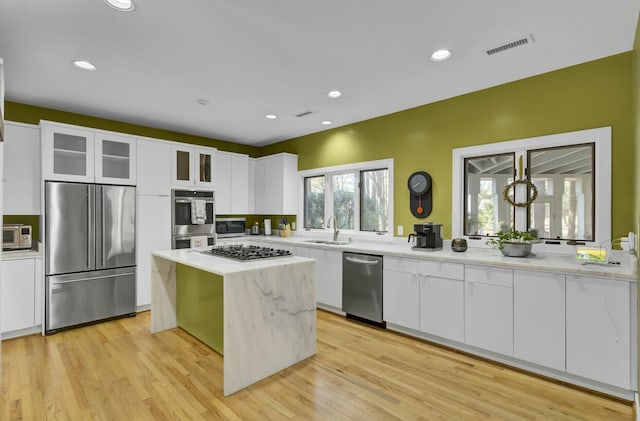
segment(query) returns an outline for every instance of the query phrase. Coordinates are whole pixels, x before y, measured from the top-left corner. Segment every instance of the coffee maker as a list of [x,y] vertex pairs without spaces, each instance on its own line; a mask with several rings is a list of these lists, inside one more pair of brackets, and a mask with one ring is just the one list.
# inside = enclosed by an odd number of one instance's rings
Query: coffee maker
[[412,238],[415,239],[411,250],[428,251],[435,251],[442,250],[442,238],[441,234],[442,224],[436,224],[429,222],[421,224],[414,224],[414,233],[410,234],[408,240],[410,243]]

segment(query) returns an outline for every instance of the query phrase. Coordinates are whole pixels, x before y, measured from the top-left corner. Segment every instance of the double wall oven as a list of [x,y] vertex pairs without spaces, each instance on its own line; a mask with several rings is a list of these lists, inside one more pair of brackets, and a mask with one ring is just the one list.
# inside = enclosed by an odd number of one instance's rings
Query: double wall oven
[[[190,248],[192,237],[206,236],[208,245],[215,246],[215,196],[213,191],[199,190],[172,189],[172,249]],[[197,212],[203,213],[198,215],[196,216]]]

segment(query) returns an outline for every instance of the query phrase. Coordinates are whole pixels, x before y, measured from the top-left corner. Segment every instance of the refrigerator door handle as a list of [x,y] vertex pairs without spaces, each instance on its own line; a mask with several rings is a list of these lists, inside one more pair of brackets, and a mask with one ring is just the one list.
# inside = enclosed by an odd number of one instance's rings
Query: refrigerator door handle
[[96,248],[95,253],[96,265],[96,269],[103,269],[105,265],[104,252],[104,220],[103,197],[103,186],[97,185],[95,188],[95,199],[94,203],[95,207],[95,222],[94,220],[95,239],[94,243]]
[[68,284],[93,280],[102,279],[112,278],[121,276],[134,275],[134,272],[126,272],[124,273],[119,273],[101,276],[76,279],[64,281],[56,281],[52,282],[52,286]]
[[87,185],[87,205],[87,230],[88,240],[87,245],[88,253],[87,252],[88,265],[87,266],[91,269],[95,269],[96,266],[95,261],[95,252],[96,254],[95,245],[95,185]]

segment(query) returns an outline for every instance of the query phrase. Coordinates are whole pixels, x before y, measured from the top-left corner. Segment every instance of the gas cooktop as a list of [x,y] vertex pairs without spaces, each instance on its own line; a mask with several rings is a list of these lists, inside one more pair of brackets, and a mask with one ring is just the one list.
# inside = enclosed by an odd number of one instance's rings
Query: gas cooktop
[[209,250],[203,251],[203,253],[210,254],[219,257],[231,259],[238,261],[250,261],[268,258],[293,256],[291,252],[287,250],[277,249],[252,245],[226,245],[214,247]]

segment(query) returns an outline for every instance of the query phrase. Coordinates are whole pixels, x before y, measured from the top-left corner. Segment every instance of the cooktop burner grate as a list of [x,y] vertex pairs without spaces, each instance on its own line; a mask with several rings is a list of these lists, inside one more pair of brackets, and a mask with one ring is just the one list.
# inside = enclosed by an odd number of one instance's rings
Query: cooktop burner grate
[[287,250],[277,249],[252,245],[246,245],[238,244],[236,245],[226,245],[214,247],[212,249],[204,251],[203,253],[209,254],[220,257],[227,258],[239,261],[250,261],[269,258],[293,256],[291,252]]

